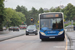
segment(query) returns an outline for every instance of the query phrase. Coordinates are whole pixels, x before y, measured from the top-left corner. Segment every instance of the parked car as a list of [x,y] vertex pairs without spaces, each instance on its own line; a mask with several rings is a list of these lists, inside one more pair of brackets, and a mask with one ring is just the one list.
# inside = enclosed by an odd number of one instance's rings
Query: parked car
[[26,35],[30,34],[34,34],[37,35],[37,33],[38,35],[37,30],[35,25],[29,25],[26,30]]
[[6,30],[8,28],[4,27],[3,26],[3,30]]
[[9,26],[9,31],[14,29],[13,28],[12,25],[10,28]]
[[20,29],[26,29],[27,27],[27,25],[19,25]]
[[19,31],[19,27],[15,26],[17,27],[13,27],[13,31]]

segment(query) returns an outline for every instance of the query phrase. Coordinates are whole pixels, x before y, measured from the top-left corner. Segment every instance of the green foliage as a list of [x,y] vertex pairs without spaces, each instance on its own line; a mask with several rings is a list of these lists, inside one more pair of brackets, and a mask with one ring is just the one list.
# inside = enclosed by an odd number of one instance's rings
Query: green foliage
[[60,12],[61,10],[61,8],[59,7],[55,8],[51,7],[50,10],[50,12]]
[[15,10],[19,12],[21,12],[21,7],[18,5]]
[[33,6],[31,11],[30,15],[31,14],[30,18],[33,17],[35,21],[35,24],[38,20],[38,12]]
[[27,24],[31,23],[29,21],[29,12],[28,14],[27,8],[23,7],[25,6],[20,6],[18,5],[15,10],[18,12],[20,12],[24,14],[25,15],[24,18],[25,16],[25,21],[23,21],[27,23]]
[[75,6],[74,6],[70,3],[68,3],[66,7],[63,9],[59,8],[61,7],[53,8],[54,7],[50,8],[50,12],[58,12],[62,11],[64,14],[65,21],[66,20],[74,20],[75,22]]
[[25,15],[23,13],[19,12],[17,12],[18,15],[22,21],[23,22],[27,21],[26,20]]
[[64,19],[68,20],[72,20],[75,15],[75,7],[70,3],[63,9],[64,11],[65,16],[66,14],[66,18]]
[[70,24],[64,24],[65,27],[69,25]]
[[39,10],[39,13],[44,13],[44,11],[41,7]]
[[75,23],[72,24],[75,26]]
[[3,4],[4,0],[0,0],[0,31],[4,30],[2,29],[3,25],[4,17],[5,19],[4,14],[4,2]]
[[5,18],[6,16],[4,23],[2,24],[9,26],[17,26],[21,24],[22,22],[26,21],[25,15],[20,12],[16,12],[16,11],[10,8],[5,8]]
[[51,7],[50,10],[50,12],[55,12],[55,8]]
[[4,15],[4,4],[3,1],[5,0],[0,0],[0,15]]
[[[42,9],[42,7],[39,12],[39,13],[38,12],[33,6],[32,9],[29,11],[26,10],[28,9],[23,6],[17,6],[16,9],[17,12],[21,12],[25,15],[26,19],[26,24],[29,25],[31,24],[30,19],[32,16],[34,18],[35,22],[36,23],[38,19],[38,14],[44,11]],[[21,11],[19,11],[20,8]]]
[[55,10],[55,12],[60,12],[61,11],[60,7],[57,7]]

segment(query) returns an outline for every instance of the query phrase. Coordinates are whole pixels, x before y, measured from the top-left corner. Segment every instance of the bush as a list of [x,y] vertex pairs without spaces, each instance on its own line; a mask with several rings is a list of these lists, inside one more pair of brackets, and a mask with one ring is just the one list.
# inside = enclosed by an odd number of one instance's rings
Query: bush
[[75,26],[75,23],[72,24]]
[[64,24],[65,27],[69,25],[70,24]]

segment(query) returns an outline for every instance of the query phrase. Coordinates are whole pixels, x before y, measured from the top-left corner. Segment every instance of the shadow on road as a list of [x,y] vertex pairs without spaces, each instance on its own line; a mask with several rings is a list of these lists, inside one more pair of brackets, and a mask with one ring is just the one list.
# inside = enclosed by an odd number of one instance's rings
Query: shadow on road
[[60,41],[61,42],[66,40],[56,39],[46,39],[40,42],[59,42]]

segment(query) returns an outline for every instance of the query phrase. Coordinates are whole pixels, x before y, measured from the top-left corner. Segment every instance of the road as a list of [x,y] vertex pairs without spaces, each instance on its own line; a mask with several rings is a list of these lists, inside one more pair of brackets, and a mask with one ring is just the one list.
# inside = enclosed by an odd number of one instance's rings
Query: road
[[66,46],[66,39],[63,41],[42,41],[39,39],[39,35],[27,35],[29,36],[24,35],[19,37],[18,37],[7,40],[0,42],[0,50],[65,50]]

